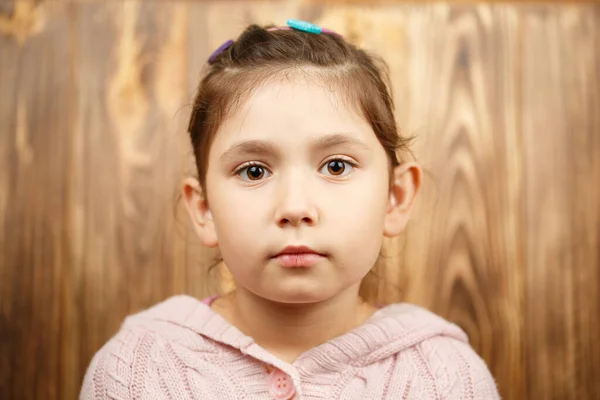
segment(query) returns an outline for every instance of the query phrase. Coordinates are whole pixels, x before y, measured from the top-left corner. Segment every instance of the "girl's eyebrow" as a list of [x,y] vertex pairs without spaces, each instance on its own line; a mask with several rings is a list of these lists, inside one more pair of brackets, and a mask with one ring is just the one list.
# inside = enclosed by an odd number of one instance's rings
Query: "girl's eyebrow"
[[277,151],[275,147],[271,142],[262,140],[250,140],[246,141],[243,141],[233,145],[220,156],[220,160],[223,161],[240,156],[251,156],[272,155],[276,155]]
[[368,150],[369,146],[365,143],[357,138],[349,134],[341,133],[332,134],[320,137],[314,142],[313,147],[314,150],[321,150],[333,147],[344,145],[348,145],[360,147],[363,150]]
[[[278,152],[275,145],[272,142],[263,140],[247,140],[235,144],[225,151],[219,158],[222,161],[241,156],[258,156],[273,155],[277,156]],[[369,150],[369,146],[362,141],[348,134],[338,133],[329,135],[322,136],[315,140],[311,146],[313,151],[318,151],[338,146],[347,145],[359,147],[362,150]]]

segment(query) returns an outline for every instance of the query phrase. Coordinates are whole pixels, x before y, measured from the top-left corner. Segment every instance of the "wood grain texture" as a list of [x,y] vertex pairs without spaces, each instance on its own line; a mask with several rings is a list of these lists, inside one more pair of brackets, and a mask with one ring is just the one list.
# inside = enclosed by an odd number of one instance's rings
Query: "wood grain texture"
[[215,291],[220,282],[206,278],[206,271],[216,254],[200,246],[176,197],[179,181],[193,166],[185,132],[190,100],[209,52],[250,23],[278,23],[291,16],[318,22],[341,33],[351,41],[383,55],[390,67],[399,124],[406,135],[416,135],[414,153],[428,173],[414,218],[403,236],[386,244],[383,295],[391,301],[403,300],[425,305],[464,328],[477,352],[486,360],[505,399],[600,399],[600,348],[596,339],[600,333],[600,136],[600,5],[399,3],[372,5],[300,2],[134,1],[42,2],[23,0],[0,6],[0,368],[0,399],[75,399],[90,357],[118,328],[124,317],[178,292],[202,297]]
[[525,192],[525,237],[527,274],[524,345],[526,349],[528,396],[549,399],[600,399],[600,344],[598,340],[600,308],[600,77],[600,9],[564,8],[561,13],[549,13],[532,10],[524,14],[523,35],[522,121],[525,162],[523,173]]
[[[73,284],[82,290],[74,301],[77,307],[73,312],[78,320],[78,337],[86,339],[79,344],[77,374],[79,379],[94,352],[115,332],[126,315],[148,307],[175,293],[185,292],[187,288],[187,271],[186,242],[190,233],[175,200],[185,161],[185,120],[189,113],[185,111],[187,88],[187,57],[188,35],[185,3],[174,4],[126,2],[109,4],[89,3],[77,5],[77,49],[79,64],[76,80],[79,93],[78,122],[75,138],[78,170],[74,172],[72,195],[77,217],[74,233]],[[207,294],[207,290],[194,290],[194,295],[201,296]],[[85,315],[99,315],[93,319]]]
[[70,57],[70,27],[68,13],[63,9],[49,9],[29,15],[32,28],[25,29],[8,23],[8,18],[3,18],[3,26],[13,34],[12,39],[0,38],[0,218],[0,340],[2,344],[0,366],[0,398],[9,399],[57,398],[59,391],[61,356],[61,332],[64,321],[61,311],[62,279],[71,264],[69,244],[65,239],[69,228],[69,204],[66,197],[69,185],[69,172],[72,168],[71,149],[74,109]]

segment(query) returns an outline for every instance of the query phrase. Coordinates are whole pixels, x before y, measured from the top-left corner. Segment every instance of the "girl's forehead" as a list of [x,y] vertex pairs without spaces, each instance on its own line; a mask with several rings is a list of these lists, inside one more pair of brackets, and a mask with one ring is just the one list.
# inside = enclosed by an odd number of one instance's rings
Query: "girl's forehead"
[[371,141],[376,139],[369,123],[349,103],[343,94],[325,85],[305,80],[290,81],[286,80],[266,83],[258,88],[233,112],[225,118],[218,130],[213,146],[225,145],[241,140],[290,140],[299,141],[303,139],[313,139],[317,136],[335,133],[343,133],[364,140]]

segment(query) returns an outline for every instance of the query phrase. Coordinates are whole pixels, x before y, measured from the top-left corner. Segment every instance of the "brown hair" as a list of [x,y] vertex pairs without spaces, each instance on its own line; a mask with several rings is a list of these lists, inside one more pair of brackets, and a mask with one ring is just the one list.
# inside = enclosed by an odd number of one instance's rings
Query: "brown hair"
[[[235,112],[236,108],[252,94],[252,90],[269,80],[284,79],[300,73],[343,94],[348,106],[355,108],[370,124],[375,134],[387,153],[391,169],[401,163],[399,156],[408,153],[409,138],[403,138],[398,132],[394,117],[390,82],[386,64],[378,58],[347,42],[337,34],[314,34],[296,30],[267,30],[273,26],[249,25],[231,45],[212,60],[200,83],[194,101],[188,129],[192,144],[201,188],[205,192],[209,151],[214,137],[219,126],[228,113]],[[361,282],[361,295],[366,301],[376,302],[380,299],[378,282],[368,276]],[[380,260],[370,273],[375,276],[384,263]]]

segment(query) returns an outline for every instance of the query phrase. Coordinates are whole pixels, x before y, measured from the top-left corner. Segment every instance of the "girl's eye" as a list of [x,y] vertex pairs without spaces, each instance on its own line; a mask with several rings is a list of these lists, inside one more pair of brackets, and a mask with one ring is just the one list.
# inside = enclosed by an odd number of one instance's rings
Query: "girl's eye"
[[236,171],[236,174],[242,179],[246,181],[259,181],[269,176],[270,172],[264,167],[260,165],[248,165],[241,168]]
[[346,175],[351,172],[354,167],[354,165],[348,161],[341,159],[333,159],[326,162],[321,168],[321,172],[327,175],[338,176],[342,176]]

